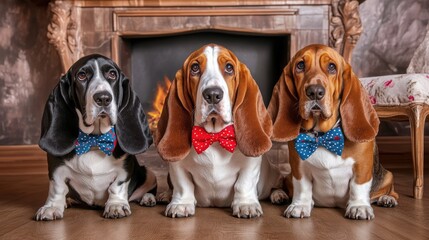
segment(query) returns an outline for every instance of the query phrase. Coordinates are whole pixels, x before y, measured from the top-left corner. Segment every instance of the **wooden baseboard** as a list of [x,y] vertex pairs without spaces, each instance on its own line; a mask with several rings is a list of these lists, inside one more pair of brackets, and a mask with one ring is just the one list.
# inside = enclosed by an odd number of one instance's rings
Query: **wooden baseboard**
[[0,175],[16,175],[39,174],[47,174],[48,170],[46,157],[46,153],[40,149],[38,145],[4,145],[0,147]]
[[[409,136],[382,136],[376,138],[376,141],[378,145],[380,153],[383,154],[393,154],[397,153],[401,154],[408,153],[412,153],[411,141],[411,137]],[[429,136],[424,138],[426,139],[425,140],[424,151],[429,153]]]

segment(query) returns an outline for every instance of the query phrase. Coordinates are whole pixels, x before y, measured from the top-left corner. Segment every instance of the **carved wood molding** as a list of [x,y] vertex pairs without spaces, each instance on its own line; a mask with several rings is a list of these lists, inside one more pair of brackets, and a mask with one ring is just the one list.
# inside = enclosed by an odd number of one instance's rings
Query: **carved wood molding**
[[329,42],[331,47],[335,48],[346,60],[347,62],[351,63],[352,52],[363,30],[361,20],[359,14],[359,0],[332,0],[332,15],[330,21],[330,29],[331,27]]
[[70,68],[72,64],[82,56],[82,46],[80,38],[81,37],[80,30],[80,21],[75,20],[80,18],[80,10],[74,7],[72,2],[68,1],[55,1],[49,3],[50,9],[52,16],[51,22],[48,26],[48,31],[47,36],[51,44],[55,46],[60,56],[64,73]]

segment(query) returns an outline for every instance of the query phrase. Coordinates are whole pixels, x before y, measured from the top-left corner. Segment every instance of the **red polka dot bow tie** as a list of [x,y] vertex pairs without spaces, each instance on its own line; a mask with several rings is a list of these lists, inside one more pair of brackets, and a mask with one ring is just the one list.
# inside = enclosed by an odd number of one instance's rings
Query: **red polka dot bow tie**
[[217,133],[209,133],[202,127],[194,126],[192,130],[192,143],[196,152],[199,154],[206,150],[210,145],[217,141],[224,149],[232,153],[234,150],[237,144],[236,142],[234,126],[230,124],[221,131]]

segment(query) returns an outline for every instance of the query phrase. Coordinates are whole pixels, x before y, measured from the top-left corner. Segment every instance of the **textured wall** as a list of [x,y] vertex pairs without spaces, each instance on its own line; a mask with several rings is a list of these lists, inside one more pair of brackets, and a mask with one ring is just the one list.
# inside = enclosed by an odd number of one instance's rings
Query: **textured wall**
[[364,30],[358,42],[353,54],[352,65],[358,76],[363,77],[405,73],[415,50],[423,40],[426,33],[426,26],[429,21],[429,0],[367,0],[360,5],[360,14]]
[[[2,0],[0,6],[0,58],[0,145],[23,144],[37,144],[40,132],[40,122],[44,104],[48,95],[58,80],[61,67],[57,52],[48,42],[46,34],[50,16],[47,4],[48,0]],[[353,55],[353,66],[359,76],[371,76],[404,72],[408,65],[413,54],[425,35],[425,28],[429,20],[429,0],[366,0],[360,7],[361,14],[364,30]]]
[[0,48],[0,145],[25,144],[36,144],[40,134],[40,122],[44,104],[49,93],[58,80],[61,67],[58,56],[54,48],[49,45],[46,35],[49,15],[46,1],[5,0],[0,2]]

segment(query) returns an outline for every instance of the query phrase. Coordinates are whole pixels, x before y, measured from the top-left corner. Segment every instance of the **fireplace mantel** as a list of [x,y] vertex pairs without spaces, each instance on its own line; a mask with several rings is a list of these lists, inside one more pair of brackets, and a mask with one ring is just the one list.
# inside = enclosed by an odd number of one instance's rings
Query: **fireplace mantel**
[[128,64],[126,56],[127,50],[123,43],[123,38],[129,38],[168,35],[197,31],[214,30],[252,34],[275,35],[290,35],[290,54],[292,55],[299,49],[311,43],[319,43],[329,45],[337,50],[350,62],[353,49],[362,31],[362,27],[358,11],[359,1],[355,0],[299,0],[283,1],[253,0],[249,1],[227,0],[195,1],[151,0],[124,0],[118,1],[77,0],[73,1],[51,1],[50,6],[52,15],[51,22],[48,27],[48,41],[55,46],[59,54],[64,72],[81,56],[92,53],[100,53],[110,57],[122,67]]

